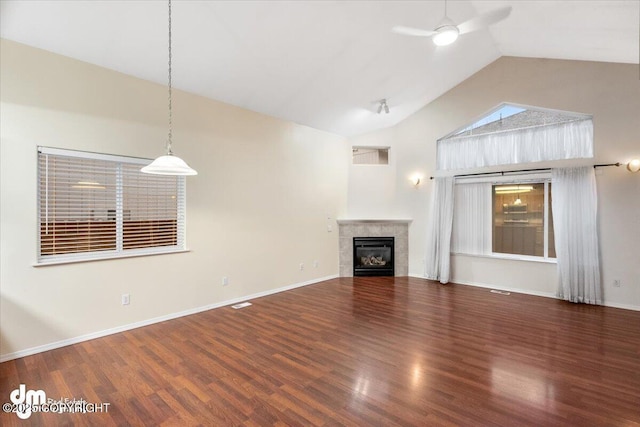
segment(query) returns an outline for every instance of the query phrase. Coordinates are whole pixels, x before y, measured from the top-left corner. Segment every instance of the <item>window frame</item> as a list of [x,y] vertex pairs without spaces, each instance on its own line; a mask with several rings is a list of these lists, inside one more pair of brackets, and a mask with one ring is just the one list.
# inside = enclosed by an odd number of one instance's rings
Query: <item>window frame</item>
[[[545,183],[545,224],[544,233],[545,245],[544,252],[545,256],[534,256],[528,255],[493,252],[493,245],[492,241],[490,243],[491,251],[483,253],[474,253],[451,251],[451,254],[456,255],[485,258],[548,263],[557,264],[557,258],[552,258],[548,257],[548,228],[550,216],[549,195],[549,185],[551,182],[551,171],[535,172],[515,173],[502,176],[493,176],[495,175],[484,176],[456,177],[454,185],[458,184],[475,183],[488,183],[492,185],[507,185],[511,184],[520,185],[535,183]],[[491,212],[489,225],[491,228],[491,241],[493,238],[493,212]],[[490,194],[490,198],[491,206],[493,206],[493,187]]]
[[[176,179],[176,214],[175,218],[176,226],[175,245],[154,246],[141,248],[125,249],[123,244],[124,226],[124,194],[123,165],[134,165],[142,167],[151,163],[152,159],[57,148],[37,146],[37,182],[36,186],[37,196],[37,246],[36,261],[33,266],[41,266],[134,257],[174,253],[189,252],[186,248],[186,180],[184,176],[172,176],[167,178]],[[41,167],[40,155],[50,155],[111,162],[116,164],[115,180],[116,184],[114,205],[115,209],[116,249],[110,250],[103,250],[44,255],[42,253],[41,229],[43,216],[41,194],[41,184],[44,172]],[[155,175],[153,179],[163,179]]]
[[[550,199],[550,191],[551,177],[532,179],[513,179],[502,182],[492,182],[492,214],[491,217],[492,243],[490,256],[496,258],[514,259],[523,260],[531,260],[545,262],[557,262],[557,257],[549,257],[549,223],[551,207],[549,203]],[[493,212],[495,206],[493,198],[495,197],[495,186],[518,185],[527,185],[543,184],[543,190],[543,256],[534,255],[518,254],[494,251],[493,239],[495,239],[495,212]]]

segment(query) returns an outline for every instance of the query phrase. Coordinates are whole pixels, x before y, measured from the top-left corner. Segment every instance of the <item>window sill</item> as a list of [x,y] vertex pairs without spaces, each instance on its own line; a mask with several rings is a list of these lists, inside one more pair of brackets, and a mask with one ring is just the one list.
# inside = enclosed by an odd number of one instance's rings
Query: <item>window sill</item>
[[32,267],[42,267],[58,265],[81,263],[90,262],[111,260],[125,258],[132,258],[161,255],[191,252],[189,249],[177,249],[173,250],[154,253],[144,253],[122,254],[113,255],[91,258],[87,258],[69,259],[39,262],[32,263]]
[[465,253],[451,252],[452,255],[456,255],[472,257],[477,257],[495,259],[499,259],[520,261],[524,261],[542,263],[553,264],[557,264],[557,258],[547,258],[532,256],[519,255],[499,254],[495,253],[489,254],[469,254]]

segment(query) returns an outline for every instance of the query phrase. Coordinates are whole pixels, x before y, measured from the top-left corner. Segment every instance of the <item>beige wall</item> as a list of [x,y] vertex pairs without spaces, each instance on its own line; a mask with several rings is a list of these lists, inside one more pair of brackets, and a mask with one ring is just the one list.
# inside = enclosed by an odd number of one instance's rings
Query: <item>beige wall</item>
[[[435,141],[504,101],[594,114],[596,162],[626,161],[640,155],[640,89],[636,65],[511,58],[498,60],[395,127],[350,140],[178,91],[174,92],[174,150],[200,172],[197,177],[187,177],[188,253],[33,268],[36,257],[36,145],[154,158],[162,152],[166,134],[166,88],[157,85],[74,60],[3,40],[0,51],[0,238],[0,358],[164,316],[338,274],[338,232],[327,233],[327,216],[361,218],[413,218],[409,231],[409,274],[422,276],[428,203],[432,183],[426,178],[417,190],[407,179],[417,172],[428,178],[435,170]],[[598,177],[602,259],[606,304],[640,309],[640,260],[636,244],[640,239],[640,174],[633,175],[620,168],[608,168]],[[555,289],[555,265],[456,255],[453,260],[453,281],[552,295]],[[349,166],[351,145],[390,146],[390,166]],[[123,307],[119,300],[122,293],[131,293],[131,305]],[[221,287],[222,276],[229,276],[230,286]],[[612,287],[613,278],[622,280],[621,288]]]
[[[427,178],[435,173],[435,140],[479,117],[502,102],[508,102],[592,114],[596,152],[595,163],[625,162],[632,158],[640,158],[640,84],[637,65],[502,57],[393,128],[350,139],[352,145],[390,146],[395,154],[392,168],[366,177],[350,168],[348,217],[367,209],[372,203],[357,191],[367,182],[386,179],[388,173],[394,173],[395,191],[384,193],[376,202],[378,216],[405,216],[414,220],[410,229],[410,274],[422,276],[424,271],[426,224],[431,184],[428,178],[417,191],[405,179],[413,172],[422,171]],[[600,236],[605,302],[610,305],[640,309],[640,257],[637,245],[640,240],[640,174],[630,174],[623,168],[604,168],[598,176]],[[455,282],[497,287],[545,295],[554,295],[556,287],[555,265],[549,264],[454,255],[452,277]],[[522,165],[522,167],[543,167],[555,165],[549,164]],[[613,287],[614,278],[622,281],[622,287]]]
[[[344,138],[178,91],[174,91],[174,151],[199,172],[199,176],[187,178],[187,253],[41,267],[32,267],[37,251],[36,149],[38,145],[152,158],[162,153],[166,136],[166,87],[5,40],[1,43],[0,228],[0,358],[42,346],[275,289],[338,275],[338,232],[327,232],[327,213],[334,219],[346,211],[347,177],[350,152]],[[123,307],[119,301],[122,293],[130,293],[132,304]],[[222,276],[228,276],[230,284],[222,288]]]

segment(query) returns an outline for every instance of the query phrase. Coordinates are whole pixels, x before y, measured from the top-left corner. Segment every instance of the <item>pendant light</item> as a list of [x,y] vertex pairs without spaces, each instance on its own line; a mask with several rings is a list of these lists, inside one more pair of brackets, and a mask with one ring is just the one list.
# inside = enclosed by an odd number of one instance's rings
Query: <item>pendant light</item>
[[150,164],[140,169],[144,173],[160,175],[197,175],[197,171],[191,168],[180,158],[174,155],[172,149],[172,86],[171,71],[172,60],[171,17],[171,0],[168,0],[168,91],[168,137],[166,146],[167,154],[159,157]]
[[[522,203],[521,199],[520,198],[520,194],[518,193],[517,196],[517,197],[514,202],[514,205],[521,205]],[[520,190],[520,186],[518,184],[517,189],[518,191]]]

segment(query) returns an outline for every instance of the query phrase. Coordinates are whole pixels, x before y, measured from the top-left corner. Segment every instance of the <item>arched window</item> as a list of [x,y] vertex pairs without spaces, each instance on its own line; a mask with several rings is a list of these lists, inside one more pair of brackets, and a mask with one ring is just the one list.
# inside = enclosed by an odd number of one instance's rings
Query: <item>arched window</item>
[[590,158],[594,157],[593,142],[593,127],[591,115],[510,104],[502,104],[472,123],[461,128],[438,140],[437,145],[437,170],[455,170],[556,160]]
[[[451,251],[459,253],[505,257],[555,259],[555,252],[551,195],[551,171],[503,176],[456,178],[452,244]],[[593,157],[593,127],[590,115],[507,104],[502,104],[478,120],[451,133],[438,141],[438,168],[442,170],[454,170],[544,161]]]

